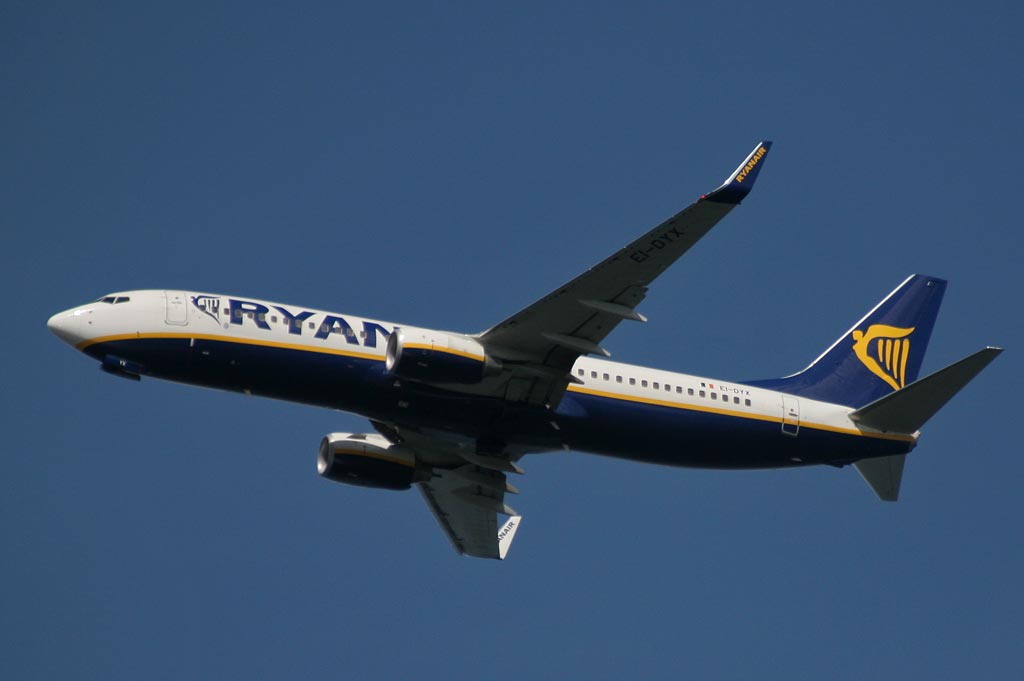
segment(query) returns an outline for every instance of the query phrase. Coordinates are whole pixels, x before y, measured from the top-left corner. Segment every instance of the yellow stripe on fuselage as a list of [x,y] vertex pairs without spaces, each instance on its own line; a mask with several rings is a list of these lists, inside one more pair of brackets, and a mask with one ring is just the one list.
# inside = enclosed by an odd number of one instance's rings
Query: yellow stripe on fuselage
[[[623,401],[654,405],[683,410],[717,414],[746,419],[778,423],[783,424],[783,418],[701,405],[668,401],[596,390],[576,385],[570,385],[566,391]],[[867,432],[851,428],[846,428],[824,424],[813,423],[801,420],[798,426],[816,430],[895,441],[914,442],[915,438],[909,435]]]
[[325,354],[344,356],[383,362],[385,358],[381,355],[355,351],[345,348],[318,347],[314,346],[234,336],[207,334],[193,334],[192,333],[144,333],[124,334],[101,337],[84,341],[75,346],[78,350],[83,351],[90,346],[102,343],[127,340],[166,339],[189,339],[206,340],[266,347],[304,351]]
[[[340,348],[320,347],[241,337],[207,334],[171,333],[141,333],[123,334],[100,337],[77,344],[76,348],[81,351],[93,345],[124,340],[169,339],[197,339],[310,352],[384,362],[384,356]],[[782,418],[694,404],[688,404],[602,391],[571,384],[566,391],[623,401],[646,404],[683,410],[717,414],[753,420],[782,423]],[[843,434],[914,443],[915,437],[908,435],[866,432],[855,429],[800,421],[800,427]],[[473,355],[445,349],[444,351],[475,358]]]

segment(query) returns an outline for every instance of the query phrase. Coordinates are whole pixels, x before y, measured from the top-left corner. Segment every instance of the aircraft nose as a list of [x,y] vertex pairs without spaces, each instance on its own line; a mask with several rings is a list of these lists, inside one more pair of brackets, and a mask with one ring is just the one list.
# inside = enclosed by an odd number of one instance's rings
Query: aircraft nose
[[52,315],[47,322],[47,327],[53,334],[66,341],[66,333],[67,323],[66,319],[69,313],[65,311]]
[[73,345],[77,344],[81,339],[81,334],[76,331],[80,324],[76,315],[77,310],[66,310],[53,315],[48,319],[47,326],[50,331],[64,342]]

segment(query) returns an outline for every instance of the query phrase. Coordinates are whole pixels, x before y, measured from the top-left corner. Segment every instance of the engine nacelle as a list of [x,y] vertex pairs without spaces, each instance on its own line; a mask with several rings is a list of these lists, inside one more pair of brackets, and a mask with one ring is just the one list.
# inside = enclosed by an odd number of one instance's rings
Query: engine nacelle
[[390,335],[386,349],[386,370],[396,377],[420,382],[440,384],[448,383],[471,384],[480,382],[483,378],[500,372],[501,364],[487,355],[482,345],[469,337],[422,329],[404,329],[398,328]]
[[321,442],[317,459],[317,469],[320,475],[333,481],[367,487],[397,490],[406,490],[415,482],[426,479],[430,476],[417,465],[415,455],[408,449],[391,443],[382,436],[370,434],[330,433]]

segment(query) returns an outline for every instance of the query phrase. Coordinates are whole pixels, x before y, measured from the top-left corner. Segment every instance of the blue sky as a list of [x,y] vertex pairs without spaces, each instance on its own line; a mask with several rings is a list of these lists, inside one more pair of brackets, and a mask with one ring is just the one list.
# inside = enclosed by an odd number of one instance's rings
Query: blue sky
[[[141,7],[134,3],[9,3],[0,10],[0,60],[4,87],[0,275],[8,297],[3,389],[4,462],[0,476],[0,676],[7,678],[681,678],[1012,678],[1024,675],[1019,649],[1024,623],[1019,485],[1024,469],[1013,432],[1024,335],[1020,319],[1021,51],[1019,2],[716,3],[697,8],[665,3],[390,4],[323,3],[298,9],[275,4],[204,3]],[[543,295],[713,187],[764,137],[776,141],[755,192],[661,280],[641,307],[650,323],[620,327],[605,343],[618,360],[731,379],[779,376],[800,369],[907,275],[917,271],[951,280],[923,370],[932,371],[989,343],[1009,350],[929,424],[909,463],[899,504],[881,504],[853,470],[718,472],[652,467],[571,452],[528,458],[516,505],[526,518],[507,562],[457,558],[415,492],[387,493],[332,484],[316,477],[314,452],[324,432],[369,429],[350,415],[158,382],[115,381],[46,332],[48,315],[118,289],[178,288],[232,293],[434,327],[478,332]]]

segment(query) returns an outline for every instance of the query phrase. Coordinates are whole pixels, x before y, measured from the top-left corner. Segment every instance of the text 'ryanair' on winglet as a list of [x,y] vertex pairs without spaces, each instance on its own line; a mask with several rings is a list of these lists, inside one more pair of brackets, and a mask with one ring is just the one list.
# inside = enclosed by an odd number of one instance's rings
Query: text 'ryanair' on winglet
[[708,194],[703,196],[703,200],[729,204],[738,204],[749,194],[773,142],[765,140],[758,144],[753,150],[720,187]]

